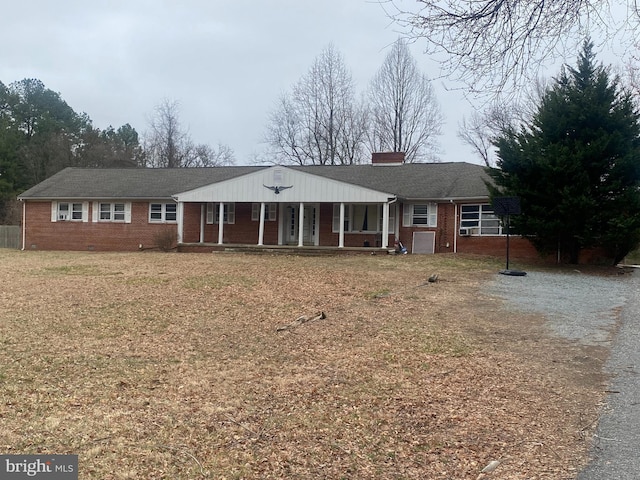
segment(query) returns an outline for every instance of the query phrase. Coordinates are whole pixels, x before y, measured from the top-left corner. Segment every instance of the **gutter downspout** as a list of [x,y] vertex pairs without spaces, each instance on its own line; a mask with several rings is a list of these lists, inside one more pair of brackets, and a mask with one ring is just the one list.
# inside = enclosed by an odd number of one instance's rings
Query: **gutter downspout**
[[454,202],[454,244],[453,253],[457,253],[457,249],[458,229],[458,204]]
[[22,202],[22,224],[21,228],[22,232],[22,242],[21,251],[25,251],[26,241],[26,204],[23,199],[20,199],[20,202]]

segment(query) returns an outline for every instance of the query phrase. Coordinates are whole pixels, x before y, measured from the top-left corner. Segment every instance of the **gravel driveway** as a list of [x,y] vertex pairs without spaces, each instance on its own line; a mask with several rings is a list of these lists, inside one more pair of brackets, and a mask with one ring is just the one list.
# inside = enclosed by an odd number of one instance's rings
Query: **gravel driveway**
[[630,275],[604,277],[573,273],[530,272],[524,277],[513,277],[498,275],[488,286],[488,293],[504,298],[510,308],[520,311],[542,313],[547,317],[546,326],[553,335],[588,345],[606,346],[612,350],[605,368],[612,378],[606,405],[601,415],[594,440],[593,459],[586,469],[578,475],[577,480],[628,480],[640,478],[640,376],[640,271]]

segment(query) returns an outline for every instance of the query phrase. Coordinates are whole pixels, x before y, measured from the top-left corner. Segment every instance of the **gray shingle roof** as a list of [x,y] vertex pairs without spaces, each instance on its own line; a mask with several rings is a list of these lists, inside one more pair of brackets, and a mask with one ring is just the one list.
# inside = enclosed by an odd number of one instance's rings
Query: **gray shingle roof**
[[[20,195],[24,199],[90,199],[94,198],[153,199],[169,198],[175,194],[238,177],[268,167],[250,166],[234,166],[228,167],[160,169],[98,169],[66,168]],[[379,191],[395,193],[399,198],[416,199],[478,198],[489,196],[484,182],[489,179],[483,166],[460,162],[441,163],[388,165],[312,166],[295,166],[290,168],[323,177],[345,182]]]
[[322,166],[291,167],[300,169],[313,174],[381,191],[395,193],[399,198],[412,199],[439,199],[462,198],[475,198],[488,196],[488,191],[484,181],[490,180],[483,166],[461,162],[449,162],[447,163],[423,163],[392,165],[359,165],[328,167]]

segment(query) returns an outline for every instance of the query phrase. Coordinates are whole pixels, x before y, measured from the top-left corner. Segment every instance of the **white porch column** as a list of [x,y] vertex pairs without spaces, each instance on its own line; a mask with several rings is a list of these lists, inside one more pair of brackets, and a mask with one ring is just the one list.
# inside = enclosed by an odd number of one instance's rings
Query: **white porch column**
[[389,224],[389,203],[385,202],[383,205],[383,216],[382,235],[381,248],[388,248]]
[[260,246],[264,245],[264,237],[265,215],[265,207],[266,207],[264,202],[261,202],[260,209],[260,213],[259,234],[258,245]]
[[206,206],[205,204],[201,204],[200,229],[200,234],[199,241],[200,243],[204,243],[204,238],[206,219]]
[[339,222],[339,248],[343,248],[344,246],[344,236],[345,232],[344,231],[345,209],[345,205],[342,201],[340,204]]
[[177,243],[182,243],[183,239],[184,216],[184,202],[178,202],[177,207]]
[[298,226],[298,246],[301,247],[303,246],[304,226],[304,204],[302,201],[299,205]]
[[219,203],[219,214],[218,235],[218,244],[221,245],[223,244],[224,221],[224,203],[220,202],[222,203]]

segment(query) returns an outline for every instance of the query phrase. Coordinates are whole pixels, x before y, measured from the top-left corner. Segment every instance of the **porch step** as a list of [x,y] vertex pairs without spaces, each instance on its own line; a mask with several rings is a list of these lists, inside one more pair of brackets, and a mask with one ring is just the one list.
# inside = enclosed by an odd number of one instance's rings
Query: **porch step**
[[267,245],[263,246],[251,245],[241,245],[237,244],[229,245],[207,244],[180,244],[177,249],[180,252],[201,252],[199,253],[224,252],[242,253],[253,254],[272,254],[308,256],[343,255],[359,254],[374,255],[393,253],[393,249],[387,249],[367,247],[327,247],[305,246],[301,247],[295,246],[281,246]]

